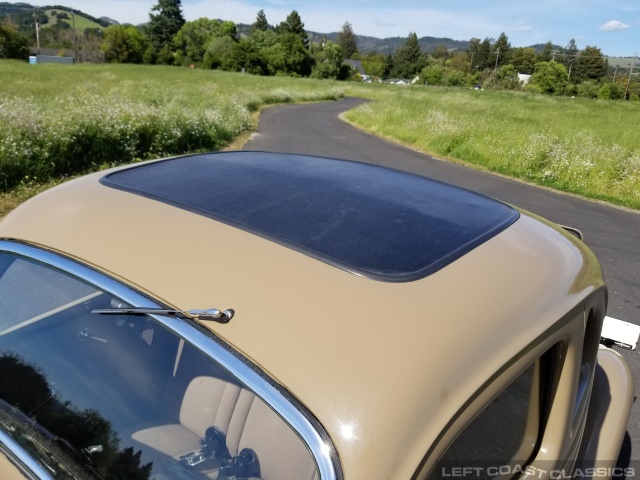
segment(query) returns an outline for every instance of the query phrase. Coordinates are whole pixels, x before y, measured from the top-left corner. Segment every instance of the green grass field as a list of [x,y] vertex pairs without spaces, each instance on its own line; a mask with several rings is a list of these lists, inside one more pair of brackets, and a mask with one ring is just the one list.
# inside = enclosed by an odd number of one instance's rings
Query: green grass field
[[394,90],[381,86],[361,87],[345,93],[365,95],[376,100],[347,114],[347,119],[376,135],[395,140],[418,150],[444,158],[459,160],[478,167],[560,190],[640,210],[640,140],[636,131],[640,120],[640,104],[633,102],[611,101],[546,96],[527,93],[470,90],[440,87],[401,87]]
[[271,78],[222,72],[157,66],[113,65],[31,65],[14,61],[0,61],[0,216],[27,197],[70,176],[115,165],[182,153],[218,150],[253,128],[254,115],[262,106],[281,103],[334,100],[346,94],[366,97],[374,100],[347,114],[348,119],[371,133],[405,144],[415,149],[543,185],[640,210],[640,144],[636,133],[640,118],[640,103],[563,98],[511,92],[479,91],[452,88],[384,86],[278,77]]
[[85,172],[125,163],[183,153],[217,150],[225,146],[252,127],[252,115],[264,105],[280,103],[329,100],[340,98],[342,94],[335,83],[292,78],[264,78],[230,73],[157,66],[29,64],[15,61],[0,61],[0,193],[4,193],[5,214],[12,204],[37,190],[39,185]]

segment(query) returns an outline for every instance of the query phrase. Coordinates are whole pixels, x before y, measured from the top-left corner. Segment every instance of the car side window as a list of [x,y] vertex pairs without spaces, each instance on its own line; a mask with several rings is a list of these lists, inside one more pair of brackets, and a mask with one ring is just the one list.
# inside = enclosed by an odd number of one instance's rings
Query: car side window
[[526,368],[487,405],[458,435],[432,469],[429,480],[436,480],[470,474],[475,478],[484,479],[511,477],[515,476],[519,468],[523,468],[535,453],[539,440],[541,419],[540,414],[544,404],[545,382],[541,371],[551,355],[547,353],[544,357],[537,360]]
[[123,301],[72,275],[27,258],[10,253],[0,253],[0,428],[54,478],[66,479],[121,478],[146,480],[259,478],[270,480],[293,478],[313,480],[319,478],[317,466],[306,444],[289,425],[249,388],[220,364],[189,341],[150,316],[130,315],[103,316],[91,312],[95,309],[121,306]]

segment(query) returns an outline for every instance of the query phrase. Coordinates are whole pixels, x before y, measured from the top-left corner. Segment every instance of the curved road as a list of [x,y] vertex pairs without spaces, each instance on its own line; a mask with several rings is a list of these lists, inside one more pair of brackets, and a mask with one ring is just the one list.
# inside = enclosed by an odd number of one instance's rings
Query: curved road
[[[561,224],[576,227],[583,232],[586,242],[599,258],[609,287],[609,300],[608,315],[640,325],[640,214],[562,194],[463,166],[439,160],[359,131],[339,119],[340,114],[364,102],[360,99],[348,98],[339,102],[282,106],[265,109],[261,114],[258,130],[244,146],[243,150],[273,151],[341,158],[386,166],[426,176],[485,194],[513,204]],[[621,453],[620,464],[633,460],[632,466],[640,467],[640,422],[640,408],[636,400],[629,423],[628,435]],[[631,365],[636,381],[636,392],[640,391],[640,353],[622,351],[623,355]]]

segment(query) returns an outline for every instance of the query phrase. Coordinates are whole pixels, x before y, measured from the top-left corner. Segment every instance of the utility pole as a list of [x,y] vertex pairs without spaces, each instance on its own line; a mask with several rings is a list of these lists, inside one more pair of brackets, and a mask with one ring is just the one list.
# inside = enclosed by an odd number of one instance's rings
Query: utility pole
[[634,58],[634,60],[631,66],[628,79],[626,86],[624,98],[627,99],[628,92],[631,79],[633,71],[633,69],[637,60],[638,53],[635,53]]
[[72,12],[72,25],[73,31],[74,51],[74,63],[78,62],[77,41],[77,36],[75,22],[75,13]]
[[39,34],[39,28],[37,14],[35,7],[33,15],[34,17],[36,35],[37,45],[37,52],[39,55],[40,51]]
[[494,70],[497,69],[499,56],[500,51],[500,47],[498,47],[496,53],[496,61],[495,65]]

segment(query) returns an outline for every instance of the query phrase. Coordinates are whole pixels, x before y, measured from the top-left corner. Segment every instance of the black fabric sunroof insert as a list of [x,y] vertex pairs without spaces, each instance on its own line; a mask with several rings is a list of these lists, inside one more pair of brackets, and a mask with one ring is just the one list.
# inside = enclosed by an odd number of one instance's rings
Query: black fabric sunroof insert
[[206,216],[282,244],[342,269],[382,281],[401,282],[422,278],[442,268],[502,231],[518,219],[519,213],[508,205],[469,191],[418,176],[367,164],[307,156],[253,152],[227,152],[175,158],[133,167],[110,174],[101,180],[105,185],[137,194]]

